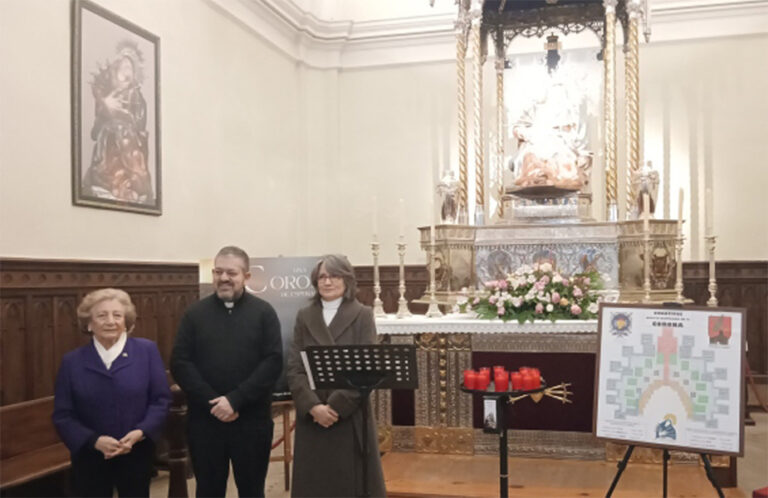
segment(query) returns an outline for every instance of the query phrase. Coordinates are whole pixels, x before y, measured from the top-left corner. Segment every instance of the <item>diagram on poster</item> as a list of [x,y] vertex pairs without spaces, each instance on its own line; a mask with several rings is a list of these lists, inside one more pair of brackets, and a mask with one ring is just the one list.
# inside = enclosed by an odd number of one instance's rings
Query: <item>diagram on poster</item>
[[594,432],[597,437],[626,443],[723,454],[741,454],[743,437],[742,413],[743,310],[737,309],[689,307],[673,308],[634,305],[602,304],[599,321],[599,348],[595,397],[596,405]]

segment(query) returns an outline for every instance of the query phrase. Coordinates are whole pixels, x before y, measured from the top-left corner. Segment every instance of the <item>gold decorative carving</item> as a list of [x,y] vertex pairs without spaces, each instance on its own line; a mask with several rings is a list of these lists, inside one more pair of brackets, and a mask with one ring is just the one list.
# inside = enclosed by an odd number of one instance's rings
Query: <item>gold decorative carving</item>
[[449,454],[470,455],[474,455],[474,431],[470,428],[438,427],[417,427],[413,428],[414,447],[416,452],[423,453]]
[[379,452],[388,452],[392,451],[393,445],[393,441],[392,426],[382,425],[377,426],[378,432]]
[[458,126],[459,156],[459,211],[468,212],[468,201],[467,140],[466,91],[466,64],[467,42],[467,16],[464,2],[459,2],[459,16],[456,26],[457,49],[456,56],[457,80]]
[[615,68],[615,41],[616,25],[615,6],[606,2],[605,17],[605,23],[604,76],[604,107],[605,147],[606,195],[606,218],[610,219],[610,210],[612,206],[618,207],[616,145],[616,94],[615,83],[616,79]]
[[628,24],[627,51],[625,63],[626,107],[627,133],[627,174],[626,178],[627,184],[626,212],[628,217],[637,218],[635,209],[638,204],[637,186],[630,181],[640,173],[639,114],[639,43],[638,34],[639,12],[639,2],[633,0],[628,3],[627,8],[630,13]]

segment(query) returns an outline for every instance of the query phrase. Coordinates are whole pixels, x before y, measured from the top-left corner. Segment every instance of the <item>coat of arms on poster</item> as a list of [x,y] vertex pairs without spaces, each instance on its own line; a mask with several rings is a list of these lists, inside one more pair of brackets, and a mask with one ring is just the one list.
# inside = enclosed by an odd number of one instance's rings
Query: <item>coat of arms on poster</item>
[[705,453],[743,455],[743,365],[745,338],[745,312],[742,308],[672,307],[602,303],[599,316],[599,348],[597,357],[594,432],[597,437],[621,443]]
[[156,215],[161,215],[160,89],[160,41],[157,36],[103,8],[86,0],[74,0],[72,4],[72,166],[73,204]]

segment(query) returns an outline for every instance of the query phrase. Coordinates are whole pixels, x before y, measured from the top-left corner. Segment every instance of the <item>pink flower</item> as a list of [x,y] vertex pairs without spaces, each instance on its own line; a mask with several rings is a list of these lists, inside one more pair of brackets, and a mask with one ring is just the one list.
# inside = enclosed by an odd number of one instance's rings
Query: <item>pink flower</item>
[[571,284],[570,283],[569,279],[565,278],[564,278],[562,282],[563,285],[567,287]]
[[583,296],[583,293],[580,287],[574,286],[573,289],[573,294],[575,297],[579,297]]
[[480,298],[479,297],[475,297],[475,299],[473,301],[473,305],[475,305],[479,304],[480,300]]
[[543,304],[542,303],[538,303],[535,308],[535,313],[540,314],[542,314],[544,310]]
[[574,315],[578,315],[582,313],[582,311],[581,307],[576,304],[573,304],[571,307],[571,313]]
[[545,288],[546,284],[541,281],[537,282],[536,283],[534,286],[538,291],[543,291]]
[[545,275],[541,277],[540,282],[541,282],[545,285],[549,283],[550,281],[550,277],[547,275]]
[[499,316],[503,316],[505,313],[505,309],[503,306],[499,306],[497,309],[497,312]]
[[488,300],[490,304],[495,304],[497,300],[497,298],[495,295],[491,295]]
[[561,298],[560,294],[557,292],[553,292],[551,298],[552,303],[557,304],[558,304]]
[[508,287],[508,282],[505,280],[499,280],[497,283],[499,289],[504,290],[506,290]]

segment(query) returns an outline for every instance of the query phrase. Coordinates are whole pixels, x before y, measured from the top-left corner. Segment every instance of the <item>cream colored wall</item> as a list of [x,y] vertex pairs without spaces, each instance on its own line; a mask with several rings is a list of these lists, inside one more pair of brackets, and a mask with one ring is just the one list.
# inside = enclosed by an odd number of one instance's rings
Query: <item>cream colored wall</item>
[[[684,260],[704,260],[707,256],[704,245],[704,200],[706,188],[712,187],[715,208],[714,231],[718,236],[717,260],[768,260],[768,224],[762,214],[768,210],[768,170],[764,160],[768,155],[768,97],[768,72],[758,64],[768,58],[768,35],[666,43],[641,48],[642,133],[645,153],[659,171],[669,170],[665,199],[665,181],[660,188],[659,217],[666,212],[676,219],[679,187],[685,187],[686,244]],[[429,197],[437,164],[457,167],[456,150],[455,69],[454,62],[345,71],[341,76],[341,171],[350,181],[358,185],[351,204],[360,208],[349,219],[350,231],[338,234],[345,250],[357,258],[370,260],[369,242],[371,222],[366,208],[374,194],[381,205],[395,206],[398,198],[403,197],[410,212],[406,220],[407,260],[412,263],[424,262],[423,252],[418,251],[416,227],[429,224]],[[396,211],[380,214],[381,258],[387,263],[397,261],[394,246],[398,229]],[[495,96],[490,71],[485,72],[486,132],[495,129],[492,105]],[[603,216],[603,194],[595,184],[595,216]],[[623,100],[619,99],[619,130],[624,128]],[[619,141],[619,168],[625,163],[624,143]],[[618,84],[623,85],[623,60],[617,64]],[[471,101],[471,79],[467,83],[467,98]],[[593,172],[593,180],[602,179],[600,170]],[[473,159],[470,154],[469,169],[473,176]],[[469,143],[472,139],[470,110]],[[625,189],[621,174],[620,194]],[[471,64],[466,70],[470,79]]]
[[[399,230],[398,199],[403,198],[407,213],[404,223],[408,264],[423,263],[416,227],[429,224],[431,187],[445,167],[456,168],[455,63],[443,62],[349,70],[316,70],[290,60],[208,2],[181,0],[99,0],[102,5],[159,35],[162,40],[162,98],[163,216],[157,217],[71,206],[70,194],[69,1],[63,0],[0,1],[0,8],[0,196],[0,256],[92,259],[194,261],[210,257],[222,243],[242,244],[255,256],[348,253],[355,264],[371,263],[372,197],[377,196],[381,263],[397,263],[395,244]],[[686,248],[686,259],[703,259],[703,191],[713,185],[719,259],[767,259],[768,233],[762,215],[766,208],[768,111],[768,72],[758,65],[768,54],[768,36],[750,36],[644,46],[642,52],[643,132],[647,155],[659,167],[669,164],[669,201],[662,196],[660,212],[676,213],[677,187],[686,187],[686,233],[696,240]],[[486,69],[486,108],[493,108],[492,70]],[[486,131],[493,130],[493,115],[486,114]],[[29,35],[32,18],[37,35]]]
[[70,2],[66,0],[28,0],[21,2],[0,1],[0,172],[0,252],[1,256],[123,260],[194,261],[212,255],[222,244],[233,243],[247,247],[254,255],[303,254],[300,234],[305,205],[303,192],[295,187],[304,183],[303,143],[295,139],[299,127],[299,77],[296,64],[206,2],[185,0],[141,1],[102,0],[98,3],[161,37],[161,96],[163,216],[158,217],[72,206],[70,188]]

